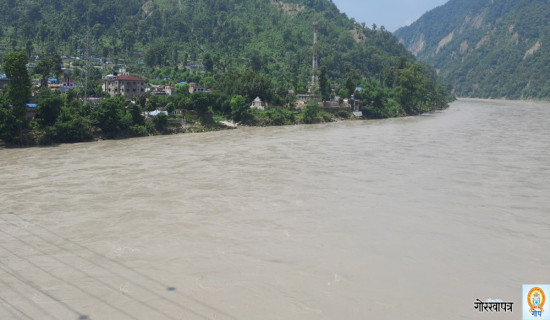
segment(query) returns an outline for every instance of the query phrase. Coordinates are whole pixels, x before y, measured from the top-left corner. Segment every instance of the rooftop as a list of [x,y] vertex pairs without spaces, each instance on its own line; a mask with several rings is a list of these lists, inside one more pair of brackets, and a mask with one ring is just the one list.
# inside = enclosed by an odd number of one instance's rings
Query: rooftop
[[116,76],[116,80],[127,81],[137,81],[144,82],[145,80],[145,79],[133,76],[127,75]]

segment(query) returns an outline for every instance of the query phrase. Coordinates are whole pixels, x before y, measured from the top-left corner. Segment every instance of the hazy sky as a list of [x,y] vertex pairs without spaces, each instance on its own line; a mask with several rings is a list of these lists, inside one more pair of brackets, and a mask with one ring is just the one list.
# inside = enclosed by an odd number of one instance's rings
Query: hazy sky
[[353,17],[358,22],[365,22],[369,27],[374,23],[379,26],[383,25],[388,30],[392,32],[403,26],[410,24],[420,17],[424,13],[449,1],[447,0],[332,0],[342,12],[346,13],[350,18]]

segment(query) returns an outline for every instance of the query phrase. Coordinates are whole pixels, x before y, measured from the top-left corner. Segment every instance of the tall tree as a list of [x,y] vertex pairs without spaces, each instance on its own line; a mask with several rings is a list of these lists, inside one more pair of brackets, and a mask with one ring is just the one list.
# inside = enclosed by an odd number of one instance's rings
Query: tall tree
[[178,65],[179,61],[179,57],[178,50],[177,46],[173,46],[172,51],[172,55],[173,63],[176,67]]
[[345,85],[345,87],[350,95],[353,95],[356,87],[354,84],[353,79],[353,75],[350,71],[347,75]]
[[167,53],[168,53],[167,46],[163,43],[156,43],[148,49],[145,53],[145,62],[147,65],[152,67],[157,66],[164,66],[166,61]]
[[322,66],[319,71],[319,83],[322,101],[326,101],[330,100],[330,86],[328,82],[326,66]]
[[233,120],[238,122],[242,121],[244,113],[248,112],[249,107],[244,97],[240,95],[236,95],[230,100],[231,114]]
[[5,106],[0,105],[0,139],[7,141],[13,141],[17,133],[18,127],[17,119],[14,114],[12,109],[10,109]]
[[210,53],[206,53],[204,57],[204,62],[205,70],[209,72],[213,72],[214,68],[214,63],[212,57]]
[[31,93],[31,84],[29,75],[26,66],[28,62],[28,55],[24,52],[10,52],[3,57],[3,68],[8,79],[10,79],[10,83],[6,92],[6,97],[11,104],[15,107],[25,107],[26,102],[27,103]]
[[212,115],[209,111],[209,106],[211,106],[213,101],[213,97],[211,93],[201,92],[195,92],[191,97],[191,101],[192,109],[198,113],[202,123],[205,124],[210,124],[213,122]]
[[41,75],[41,87],[43,88],[47,87],[48,83],[48,77],[51,75],[59,76],[61,72],[61,67],[62,61],[59,55],[54,55],[40,60],[35,68],[35,72]]
[[6,103],[13,107],[8,110],[4,110],[0,121],[5,121],[0,126],[4,128],[2,134],[4,139],[11,140],[18,134],[21,143],[22,129],[25,124],[26,106],[31,93],[31,84],[29,75],[26,68],[28,61],[28,57],[25,52],[10,52],[3,57],[3,69],[10,81],[5,94]]
[[254,50],[250,58],[250,65],[253,71],[257,72],[261,71],[261,70],[263,66],[263,59],[260,51],[256,50]]
[[29,39],[26,43],[26,52],[29,58],[32,56],[33,50],[34,50],[32,41],[30,40]]
[[38,105],[36,117],[41,120],[44,126],[49,126],[53,125],[56,121],[60,113],[61,109],[63,105],[63,98],[57,93],[52,93],[48,88],[43,88],[40,92],[38,99]]

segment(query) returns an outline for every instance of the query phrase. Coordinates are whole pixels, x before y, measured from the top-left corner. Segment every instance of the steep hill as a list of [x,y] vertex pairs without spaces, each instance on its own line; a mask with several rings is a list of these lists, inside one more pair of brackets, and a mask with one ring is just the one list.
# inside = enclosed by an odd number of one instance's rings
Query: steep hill
[[0,44],[9,49],[25,50],[34,55],[55,53],[70,56],[83,54],[85,33],[89,32],[93,44],[92,55],[98,57],[143,59],[150,66],[161,67],[183,63],[186,57],[193,61],[205,58],[212,59],[213,68],[219,71],[245,66],[268,74],[277,79],[307,79],[311,68],[313,21],[319,21],[319,64],[326,66],[330,77],[341,80],[351,70],[363,75],[378,74],[385,66],[397,63],[399,56],[405,56],[412,60],[412,55],[388,32],[381,30],[376,31],[359,25],[342,14],[330,0],[291,0],[287,1],[261,0],[117,0],[110,1],[56,0],[0,0]]
[[[228,119],[249,124],[274,124],[311,123],[331,120],[332,116],[321,109],[316,100],[329,101],[336,97],[354,99],[354,107],[360,108],[366,118],[383,118],[418,114],[443,108],[451,98],[447,87],[439,84],[433,67],[418,62],[391,33],[383,29],[371,29],[348,18],[329,0],[88,0],[0,0],[0,56],[4,54],[1,69],[12,81],[0,99],[0,139],[21,144],[30,141],[42,143],[82,141],[94,137],[118,137],[137,136],[166,132],[167,117],[158,115],[146,122],[141,115],[145,112],[165,107],[172,120],[184,119],[215,127],[217,119]],[[145,92],[130,104],[121,96],[107,98],[96,107],[82,102],[79,97],[104,97],[108,94],[101,90],[102,76],[116,71],[122,65],[133,75],[145,77],[155,85],[192,82],[212,90],[190,94],[185,84],[174,86],[173,95]],[[76,87],[63,96],[45,89],[38,92],[36,118],[29,123],[25,117],[25,101],[30,100],[29,77],[39,80],[46,87],[50,75],[58,78],[62,75],[74,81]],[[317,83],[310,100],[301,111],[296,109],[297,93],[305,93],[311,80],[314,24],[318,26],[318,43],[315,50],[318,54]],[[258,96],[270,106],[265,112],[250,110],[250,102]],[[349,110],[338,110],[341,117],[350,117]],[[27,64],[26,56],[32,56],[31,63]]]
[[397,30],[394,35],[412,52],[421,60],[433,65],[437,69],[442,80],[454,84],[456,95],[473,97],[523,99],[531,98],[540,99],[550,98],[550,2],[542,0],[452,0],[445,4],[428,12],[410,26]]

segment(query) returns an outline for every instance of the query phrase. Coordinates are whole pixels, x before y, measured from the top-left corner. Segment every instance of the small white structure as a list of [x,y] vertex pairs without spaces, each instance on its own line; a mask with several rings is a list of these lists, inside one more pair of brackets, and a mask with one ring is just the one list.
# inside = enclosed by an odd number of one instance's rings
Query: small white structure
[[362,117],[362,111],[360,111],[360,101],[355,99],[352,99],[351,101],[353,105],[353,112],[354,116],[358,117]]
[[249,107],[252,109],[265,110],[265,109],[261,100],[259,97],[256,97],[253,101],[251,106]]
[[148,115],[152,117],[156,116],[162,113],[163,114],[168,115],[168,112],[167,111],[153,110],[155,111],[148,112]]

